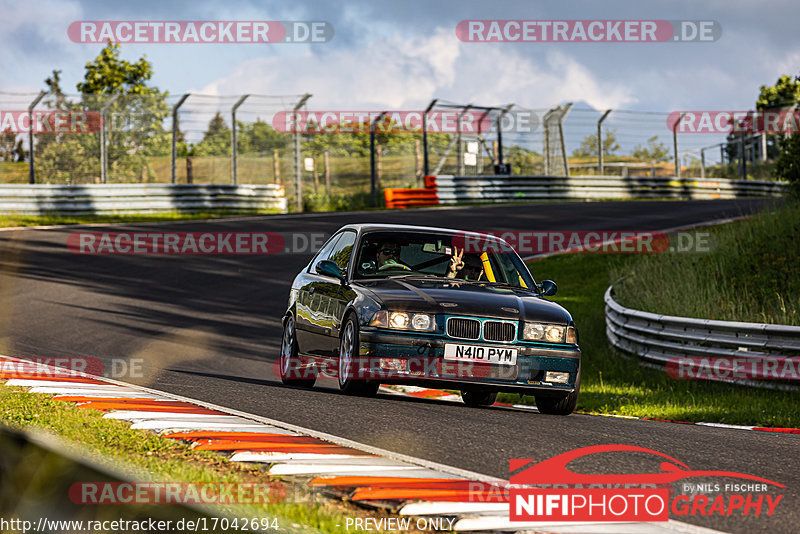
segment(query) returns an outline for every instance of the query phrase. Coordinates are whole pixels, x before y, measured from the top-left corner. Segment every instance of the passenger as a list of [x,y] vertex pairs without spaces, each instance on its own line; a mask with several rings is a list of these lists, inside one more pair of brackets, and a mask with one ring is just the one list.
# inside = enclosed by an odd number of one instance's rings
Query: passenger
[[447,274],[447,278],[457,278],[470,281],[479,281],[484,275],[483,264],[479,256],[473,254],[464,256],[464,249],[459,253],[458,248],[454,247],[455,252],[451,258]]

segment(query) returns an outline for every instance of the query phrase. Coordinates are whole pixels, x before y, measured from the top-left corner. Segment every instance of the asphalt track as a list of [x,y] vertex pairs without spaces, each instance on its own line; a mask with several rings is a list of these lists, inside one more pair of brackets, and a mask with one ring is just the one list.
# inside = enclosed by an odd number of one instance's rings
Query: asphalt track
[[[308,262],[312,253],[241,256],[227,255],[203,256],[78,255],[67,251],[66,240],[76,228],[0,231],[0,353],[23,357],[97,357],[109,367],[116,361],[119,379],[295,424],[389,450],[506,479],[509,458],[543,459],[584,446],[615,443],[637,445],[671,455],[696,470],[738,471],[770,479],[788,486],[774,516],[689,517],[670,515],[673,519],[734,532],[796,532],[800,517],[799,436],[582,415],[559,417],[512,409],[470,409],[461,404],[383,395],[370,399],[342,395],[328,382],[311,391],[283,386],[273,373],[280,342],[280,321],[294,274]],[[453,227],[468,230],[658,230],[751,213],[766,204],[762,200],[570,203],[337,214],[270,216],[202,222],[94,227],[90,230],[253,231],[329,233],[350,222],[390,222]],[[595,473],[631,473],[659,471],[658,460],[637,452],[581,460],[570,468]],[[141,376],[126,374],[119,363],[139,360],[145,361]],[[716,478],[715,482],[743,482]]]

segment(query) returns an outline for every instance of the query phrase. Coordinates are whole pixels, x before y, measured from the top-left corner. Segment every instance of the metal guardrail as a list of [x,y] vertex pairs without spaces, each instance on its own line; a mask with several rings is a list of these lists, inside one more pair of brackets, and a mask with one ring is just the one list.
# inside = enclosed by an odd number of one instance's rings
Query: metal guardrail
[[[798,382],[789,383],[790,378],[795,378],[800,360],[800,327],[757,323],[700,319],[664,315],[626,308],[612,299],[613,287],[609,287],[604,295],[607,337],[616,349],[638,357],[646,364],[667,369],[670,374],[682,372],[679,367],[682,363],[690,375],[705,366],[703,377],[745,385],[783,389],[796,389]],[[791,375],[785,374],[788,365],[793,370]],[[736,368],[740,374],[733,373]]]
[[438,175],[425,177],[426,188],[435,189],[440,204],[451,204],[485,202],[518,202],[528,200],[660,198],[727,199],[745,197],[769,197],[780,196],[788,190],[788,183],[744,180],[659,177],[557,176],[469,176]]
[[187,184],[43,185],[25,185],[1,184],[0,189],[0,213],[27,214],[37,215],[51,213],[82,214],[106,214],[151,213],[174,211],[190,213],[211,210],[256,211],[273,209],[287,212],[287,202],[283,188],[278,185]]

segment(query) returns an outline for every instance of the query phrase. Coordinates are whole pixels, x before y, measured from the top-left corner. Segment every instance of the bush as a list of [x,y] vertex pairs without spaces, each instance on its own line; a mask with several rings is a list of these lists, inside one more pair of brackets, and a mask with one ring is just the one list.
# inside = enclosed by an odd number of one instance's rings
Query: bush
[[350,194],[334,194],[328,195],[317,193],[309,193],[303,195],[303,208],[305,212],[355,211],[368,209],[378,207],[383,207],[383,194],[379,191],[378,200],[378,206],[373,204],[370,192],[359,192]]
[[789,135],[782,139],[779,144],[780,148],[780,153],[775,162],[774,174],[777,179],[785,180],[791,184],[792,191],[795,196],[800,196],[800,134]]

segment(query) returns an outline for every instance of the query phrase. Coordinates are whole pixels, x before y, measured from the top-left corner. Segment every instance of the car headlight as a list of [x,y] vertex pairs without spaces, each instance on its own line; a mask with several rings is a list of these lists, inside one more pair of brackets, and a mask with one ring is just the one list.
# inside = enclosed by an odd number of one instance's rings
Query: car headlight
[[427,314],[380,310],[372,318],[369,323],[370,326],[377,327],[408,330],[427,331],[431,331],[435,329],[435,316]]
[[559,325],[555,325],[538,323],[527,323],[526,321],[523,331],[523,337],[525,340],[542,341],[542,340],[555,343],[563,343],[567,327]]

